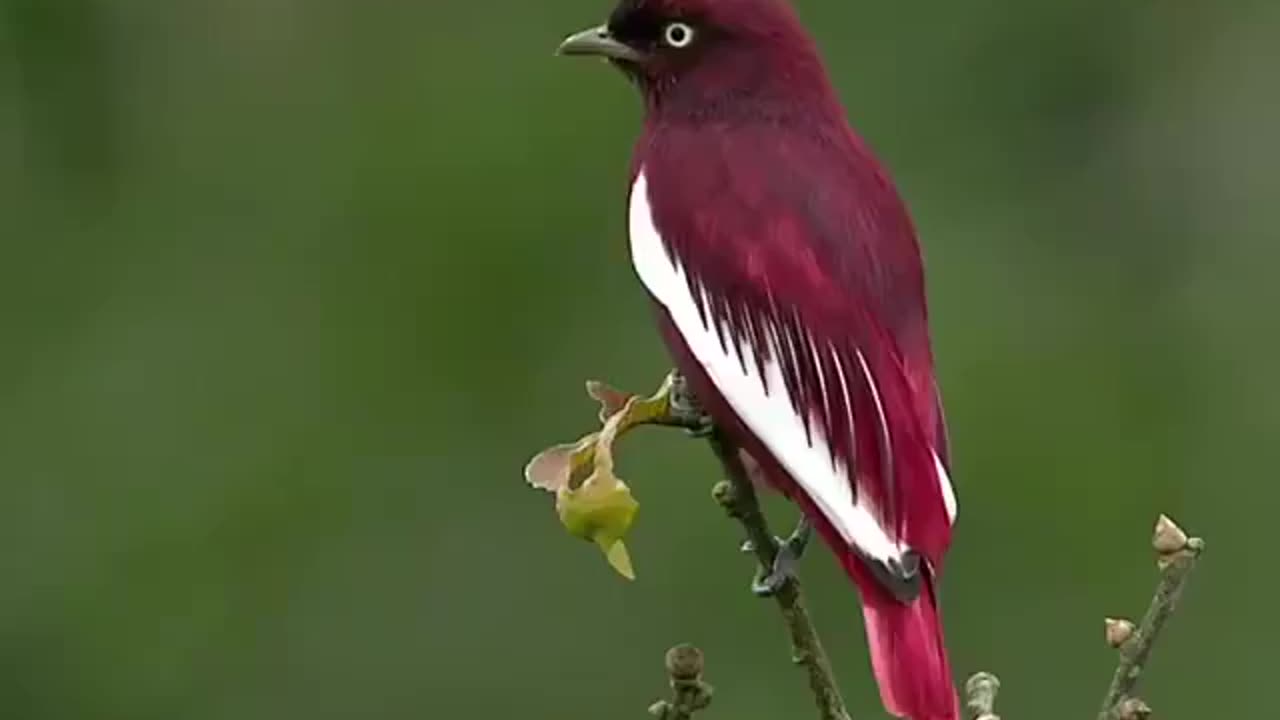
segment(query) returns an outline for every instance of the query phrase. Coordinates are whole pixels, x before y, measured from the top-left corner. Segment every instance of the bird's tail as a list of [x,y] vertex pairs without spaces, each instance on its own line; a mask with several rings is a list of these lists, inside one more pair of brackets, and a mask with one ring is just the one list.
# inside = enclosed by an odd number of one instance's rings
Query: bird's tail
[[943,638],[943,633],[932,583],[926,579],[920,596],[908,603],[903,603],[874,587],[864,587],[863,608],[867,637],[873,668],[885,707],[892,714],[912,720],[956,720],[959,716],[959,709]]

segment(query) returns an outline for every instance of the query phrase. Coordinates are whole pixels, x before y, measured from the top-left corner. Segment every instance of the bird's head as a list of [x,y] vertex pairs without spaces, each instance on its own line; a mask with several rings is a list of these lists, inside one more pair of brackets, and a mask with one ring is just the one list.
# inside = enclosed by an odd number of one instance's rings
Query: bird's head
[[731,97],[740,98],[785,94],[793,98],[808,91],[826,93],[829,86],[813,45],[787,0],[621,0],[605,24],[570,35],[558,48],[561,55],[603,57],[621,69],[637,83],[652,106],[674,102],[689,109]]

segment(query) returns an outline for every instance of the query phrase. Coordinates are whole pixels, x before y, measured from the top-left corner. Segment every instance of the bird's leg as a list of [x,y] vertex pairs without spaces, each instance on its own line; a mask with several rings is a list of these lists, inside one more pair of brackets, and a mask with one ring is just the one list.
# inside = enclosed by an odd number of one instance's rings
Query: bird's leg
[[[812,536],[813,530],[807,518],[802,515],[791,534],[785,539],[775,538],[776,552],[772,566],[768,568],[759,567],[751,585],[752,592],[760,597],[770,597],[776,594],[789,579],[795,576],[799,560]],[[743,552],[755,552],[755,546],[748,540],[743,543],[741,548]]]

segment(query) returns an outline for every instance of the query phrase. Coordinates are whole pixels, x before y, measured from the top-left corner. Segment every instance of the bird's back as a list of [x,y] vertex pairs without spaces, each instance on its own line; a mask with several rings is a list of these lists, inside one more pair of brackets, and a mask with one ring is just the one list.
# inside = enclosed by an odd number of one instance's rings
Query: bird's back
[[670,225],[663,235],[686,251],[708,256],[710,264],[722,267],[744,261],[762,285],[781,283],[780,275],[805,275],[809,285],[824,288],[831,306],[864,306],[891,336],[912,387],[915,409],[943,458],[947,460],[946,433],[934,373],[921,254],[911,217],[891,179],[869,149],[840,116],[812,107],[717,118],[675,118],[649,124],[636,147],[631,181],[644,170],[657,216]]

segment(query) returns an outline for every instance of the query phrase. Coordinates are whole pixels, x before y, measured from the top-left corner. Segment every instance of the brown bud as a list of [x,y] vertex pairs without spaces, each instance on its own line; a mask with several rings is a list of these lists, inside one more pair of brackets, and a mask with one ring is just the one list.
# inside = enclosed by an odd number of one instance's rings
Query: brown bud
[[1136,698],[1127,698],[1118,706],[1116,714],[1119,720],[1147,720],[1152,714],[1152,710],[1143,700]]
[[1152,541],[1152,545],[1156,552],[1162,555],[1168,555],[1182,551],[1188,546],[1188,535],[1171,519],[1167,516],[1162,514],[1158,519]]
[[1106,618],[1104,622],[1105,624],[1105,639],[1108,645],[1113,648],[1120,648],[1133,636],[1135,629],[1135,625],[1130,621],[1126,619],[1110,618]]
[[690,644],[680,644],[668,650],[665,657],[666,669],[673,680],[694,680],[701,676],[704,666],[704,659],[702,651]]

